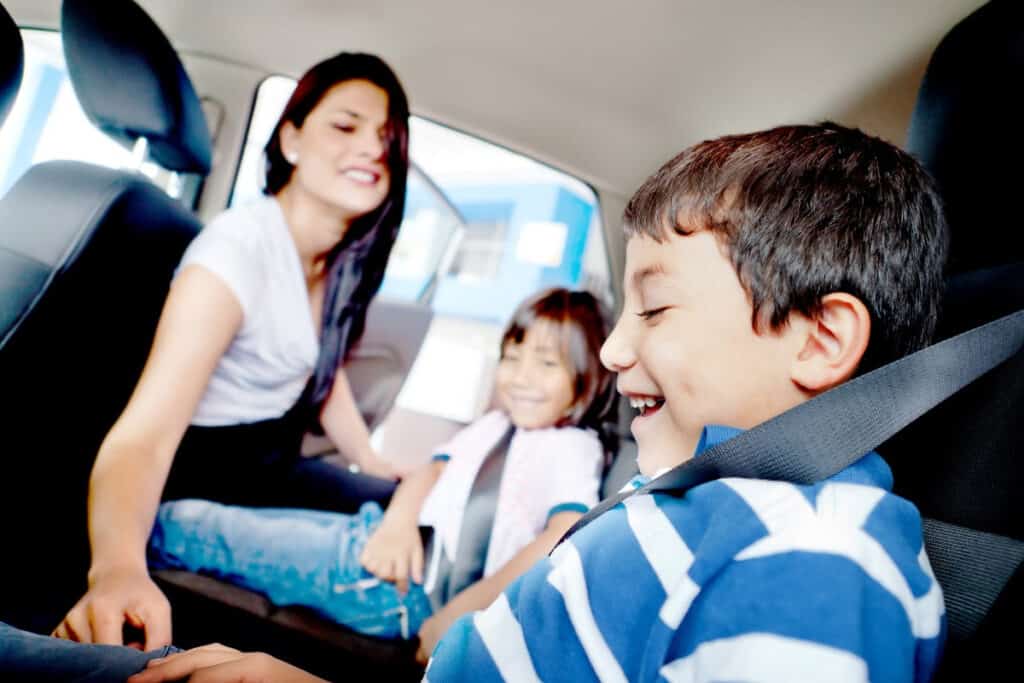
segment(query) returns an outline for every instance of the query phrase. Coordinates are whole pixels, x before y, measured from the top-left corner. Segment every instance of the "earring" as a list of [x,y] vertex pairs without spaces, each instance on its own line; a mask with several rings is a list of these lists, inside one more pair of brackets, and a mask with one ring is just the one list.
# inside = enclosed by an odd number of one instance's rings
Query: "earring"
[[297,163],[298,159],[298,155],[296,151],[291,151],[285,155],[286,160],[293,166]]

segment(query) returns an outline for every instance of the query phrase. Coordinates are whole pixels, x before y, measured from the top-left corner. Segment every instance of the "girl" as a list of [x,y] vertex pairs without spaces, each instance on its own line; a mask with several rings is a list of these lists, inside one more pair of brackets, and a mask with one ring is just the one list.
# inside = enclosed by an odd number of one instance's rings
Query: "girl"
[[266,146],[265,198],[229,211],[212,221],[186,250],[166,302],[148,362],[131,399],[100,448],[90,481],[89,527],[92,556],[88,591],[53,634],[84,642],[121,643],[123,622],[144,630],[147,650],[170,641],[170,610],[166,599],[146,573],[145,547],[160,499],[193,497],[250,505],[354,511],[367,499],[386,501],[394,490],[394,482],[352,473],[315,458],[300,458],[299,447],[304,430],[317,420],[339,449],[366,472],[392,477],[391,470],[377,458],[340,366],[363,332],[367,307],[379,287],[403,212],[408,164],[408,104],[401,85],[389,67],[374,55],[342,53],[313,67],[300,79]]
[[[151,565],[211,573],[268,595],[275,604],[304,604],[356,630],[378,636],[407,638],[419,632],[423,660],[452,621],[463,613],[489,605],[510,582],[551,549],[564,532],[597,500],[606,450],[599,436],[611,405],[613,382],[597,356],[608,329],[595,298],[590,293],[551,289],[521,304],[504,334],[496,379],[497,409],[481,417],[436,451],[433,461],[402,482],[385,514],[377,503],[367,502],[356,515],[288,510],[261,510],[225,506],[205,501],[182,501],[161,505],[150,544]],[[487,479],[498,493],[496,505],[479,504],[471,492]],[[426,551],[420,537],[423,526],[434,533]],[[507,448],[503,466],[500,452]]]

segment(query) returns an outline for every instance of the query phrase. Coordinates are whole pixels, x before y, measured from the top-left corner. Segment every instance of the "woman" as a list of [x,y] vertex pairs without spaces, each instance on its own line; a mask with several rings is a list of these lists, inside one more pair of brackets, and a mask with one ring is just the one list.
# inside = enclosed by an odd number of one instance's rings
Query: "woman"
[[367,473],[393,478],[390,468],[376,456],[340,365],[363,333],[367,305],[378,290],[403,213],[408,163],[408,103],[398,79],[385,63],[372,55],[343,53],[315,66],[301,78],[266,146],[266,196],[252,204],[227,211],[209,224],[186,251],[168,296],[147,365],[126,408],[102,444],[90,479],[89,530],[92,553],[88,591],[53,634],[82,642],[121,644],[124,624],[143,630],[146,650],[170,643],[170,607],[146,571],[145,547],[160,499],[196,497],[243,505],[316,508],[351,513],[365,500],[387,501],[395,482],[352,472],[298,453],[303,432],[316,418],[340,451]]

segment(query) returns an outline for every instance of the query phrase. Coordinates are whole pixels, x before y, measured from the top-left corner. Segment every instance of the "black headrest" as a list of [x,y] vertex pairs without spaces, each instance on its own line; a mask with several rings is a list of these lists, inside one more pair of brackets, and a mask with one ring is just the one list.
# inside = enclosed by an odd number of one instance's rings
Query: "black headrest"
[[62,7],[61,31],[69,76],[82,107],[91,121],[106,133],[129,147],[140,137],[148,139],[150,156],[163,167],[176,171],[207,174],[211,164],[211,139],[199,99],[174,48],[151,18],[133,0],[64,0]]
[[956,25],[935,50],[922,83],[909,131],[908,147],[937,179],[944,198],[951,227],[950,273],[959,272],[1024,260],[1024,232],[1015,198],[1020,195],[1024,170],[1020,160],[1024,157],[1024,100],[1019,83],[1024,76],[1024,4],[1014,0],[993,0]]
[[2,124],[13,104],[21,82],[24,64],[23,42],[18,27],[4,8],[0,4],[0,124]]

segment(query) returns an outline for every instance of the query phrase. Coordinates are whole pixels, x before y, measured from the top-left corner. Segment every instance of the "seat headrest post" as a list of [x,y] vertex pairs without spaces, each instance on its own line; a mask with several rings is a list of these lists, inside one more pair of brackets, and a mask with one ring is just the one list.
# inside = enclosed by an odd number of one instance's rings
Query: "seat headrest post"
[[132,148],[132,155],[131,166],[132,170],[140,170],[147,158],[149,145],[148,144],[148,140],[144,137],[139,137],[135,142]]

